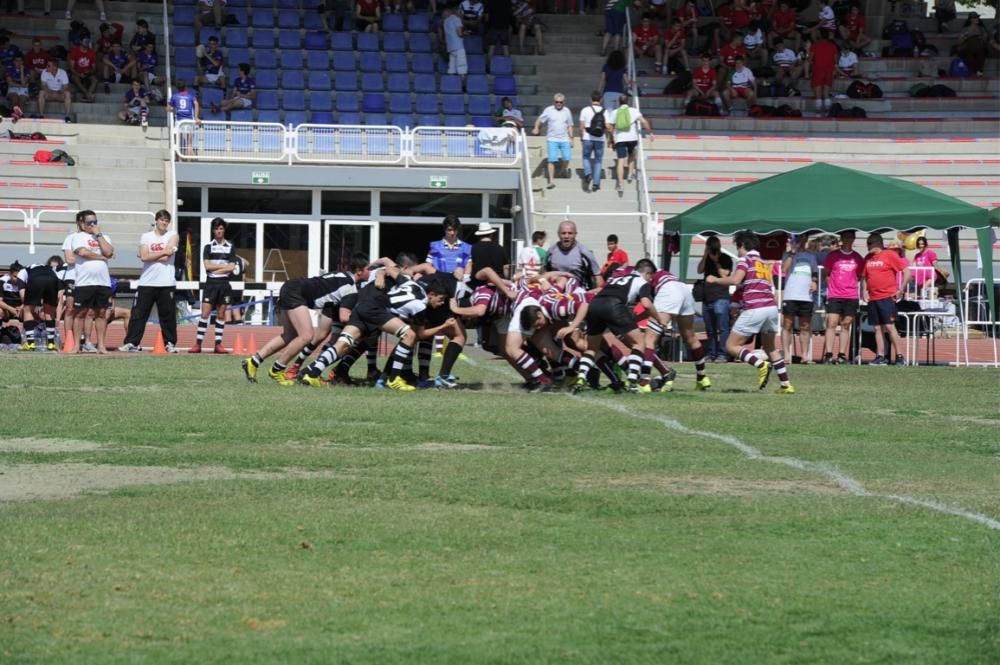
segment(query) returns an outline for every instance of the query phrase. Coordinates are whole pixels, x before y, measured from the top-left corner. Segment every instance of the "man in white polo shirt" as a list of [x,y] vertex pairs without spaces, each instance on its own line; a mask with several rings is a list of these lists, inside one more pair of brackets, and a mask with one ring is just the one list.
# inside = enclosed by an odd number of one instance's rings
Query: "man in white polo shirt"
[[55,60],[49,60],[44,71],[40,74],[41,88],[38,97],[39,114],[44,116],[46,101],[63,101],[65,116],[65,122],[72,123],[72,98],[68,76],[64,70],[60,68]]
[[143,263],[143,269],[138,282],[137,298],[132,310],[128,331],[123,345],[118,350],[122,352],[137,352],[142,350],[140,345],[143,332],[155,302],[161,330],[167,352],[176,353],[177,332],[176,309],[174,297],[176,282],[175,278],[174,255],[178,250],[179,235],[170,229],[171,217],[170,212],[164,209],[156,212],[154,229],[141,236],[138,254]]
[[[93,319],[97,331],[96,348],[98,353],[108,353],[105,343],[107,322],[105,312],[110,303],[112,294],[110,274],[107,263],[114,255],[114,249],[109,238],[101,232],[96,214],[90,210],[83,210],[78,215],[84,230],[73,235],[71,243],[72,251],[76,258],[74,295],[75,304],[74,335],[79,338],[84,329],[85,319]],[[78,353],[84,350],[78,347]]]
[[756,82],[752,71],[745,64],[744,60],[741,56],[737,56],[734,69],[730,72],[728,80],[722,94],[725,108],[727,113],[735,98],[742,98],[746,100],[747,108],[756,104],[757,99],[756,90]]

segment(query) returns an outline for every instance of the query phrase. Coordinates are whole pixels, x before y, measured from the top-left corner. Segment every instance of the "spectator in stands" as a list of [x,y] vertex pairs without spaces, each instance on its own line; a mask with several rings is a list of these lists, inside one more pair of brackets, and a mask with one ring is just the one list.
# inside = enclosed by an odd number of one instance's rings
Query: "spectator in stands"
[[627,75],[627,63],[624,53],[619,50],[613,50],[603,67],[598,89],[602,94],[602,103],[606,110],[612,111],[617,108],[618,100],[633,85]]
[[530,30],[534,38],[536,55],[544,55],[543,37],[541,24],[538,19],[536,13],[529,0],[513,0],[513,5],[512,10],[516,22],[518,37],[519,52],[523,54],[525,50],[524,44],[527,33]]
[[692,72],[691,88],[686,95],[684,102],[685,106],[693,100],[705,99],[714,101],[717,106],[721,108],[722,102],[718,89],[718,75],[715,69],[711,65],[711,55],[707,51],[701,55],[701,65]]
[[763,29],[758,21],[752,21],[743,37],[743,44],[747,52],[745,59],[745,63],[749,68],[758,67],[766,67],[769,63],[765,37]]
[[225,0],[198,0],[193,25],[196,39],[200,39],[200,31],[204,25],[210,24],[217,28],[222,28],[225,24],[223,13],[225,5]]
[[560,223],[558,229],[559,241],[549,247],[544,271],[559,271],[571,273],[586,289],[600,288],[605,283],[600,274],[600,265],[592,251],[577,240],[577,227],[573,221],[567,220]]
[[849,46],[845,41],[840,46],[840,52],[835,70],[836,76],[842,78],[862,78],[859,69],[859,60],[857,55]]
[[783,39],[779,37],[774,40],[772,60],[776,72],[780,78],[784,79],[785,84],[790,86],[792,81],[802,77],[803,66],[797,53],[793,50],[787,47]]
[[23,55],[17,55],[14,59],[13,65],[6,70],[7,100],[11,110],[12,118],[16,122],[23,114],[23,108],[27,108],[30,97],[31,72],[25,65]]
[[104,56],[111,50],[111,46],[116,43],[121,44],[123,39],[124,27],[121,23],[107,24],[109,23],[102,23],[99,28],[99,36],[95,45],[98,53],[99,59],[103,60]]
[[680,28],[685,34],[691,45],[697,47],[698,45],[698,18],[699,14],[694,0],[684,0],[681,7],[677,11],[675,17],[680,23]]
[[155,45],[151,42],[146,44],[145,49],[136,60],[136,75],[143,85],[150,93],[153,99],[160,101],[164,98],[159,86],[163,82],[157,77],[156,70],[160,59],[155,51]]
[[20,48],[11,42],[6,32],[0,32],[0,66],[5,70],[9,69],[13,65],[15,57],[22,54]]
[[88,36],[82,40],[79,46],[70,51],[68,59],[72,83],[80,91],[82,100],[88,103],[94,102],[97,83],[96,69],[97,65],[97,54],[91,45],[91,41]]
[[620,268],[631,265],[628,253],[619,247],[619,237],[615,234],[609,234],[606,239],[607,255],[606,260],[601,269],[600,275],[606,281],[610,278],[613,273]]
[[757,102],[756,80],[751,69],[745,66],[743,57],[737,56],[734,69],[729,75],[722,93],[723,103],[723,112],[727,114],[735,98],[741,98],[745,100],[748,108]]
[[41,75],[41,87],[38,97],[38,109],[40,116],[44,117],[46,102],[51,101],[60,101],[64,104],[65,122],[72,123],[72,95],[70,89],[69,79],[65,71],[57,66],[56,60],[49,60],[46,69]]
[[912,271],[914,279],[915,286],[918,291],[922,291],[926,287],[934,286],[937,276],[936,272],[938,268],[937,264],[938,258],[937,254],[929,248],[927,238],[923,236],[919,236],[916,241],[917,254],[913,257],[913,265],[916,269]]
[[225,91],[226,85],[223,50],[219,47],[219,38],[213,35],[209,37],[207,45],[200,45],[196,48],[197,66],[196,86],[214,84]]
[[449,57],[448,74],[456,74],[465,77],[468,71],[468,67],[463,37],[464,33],[462,19],[455,13],[451,7],[446,6],[443,11],[444,20],[442,29],[444,33],[446,48]]
[[646,56],[653,57],[657,73],[662,69],[663,62],[659,30],[653,25],[652,14],[645,14],[638,25],[633,28],[633,45],[634,55],[636,59]]
[[[185,81],[178,79],[175,83],[175,91],[167,103],[168,113],[173,113],[176,122],[187,120],[193,121],[197,125],[201,125],[200,112],[200,107],[197,97],[187,90]],[[192,129],[189,125],[179,129],[180,147],[182,155],[189,156],[193,154],[192,135]]]
[[[729,356],[725,348],[730,329],[730,291],[728,286],[704,283],[703,312],[707,342],[706,358],[718,363],[729,362]],[[697,267],[697,272],[706,276],[710,275],[721,278],[729,275],[733,269],[733,261],[730,255],[721,251],[721,242],[717,236],[710,236],[706,241],[704,253]]]
[[359,32],[379,32],[381,17],[381,10],[379,0],[356,0],[354,10],[354,20],[355,30]]
[[[903,356],[899,353],[900,339],[895,324],[897,314],[896,303],[902,297],[910,278],[909,270],[895,251],[883,251],[883,237],[877,233],[869,236],[867,242],[869,253],[864,262],[861,279],[861,297],[868,302],[868,321],[875,329],[876,358],[870,363],[874,365],[885,365],[890,363],[887,359],[895,359],[895,365],[905,365]],[[890,349],[885,349],[884,335],[888,335],[890,340]]]
[[573,120],[571,111],[565,105],[565,96],[561,93],[556,93],[553,98],[553,105],[546,107],[536,121],[532,131],[532,135],[539,135],[542,123],[546,125],[547,150],[547,167],[548,189],[553,189],[555,185],[554,180],[556,176],[555,168],[556,164],[560,163],[559,177],[568,177],[572,152],[573,130]]
[[604,31],[602,43],[601,56],[603,57],[608,55],[609,44],[612,52],[619,51],[621,44],[621,38],[627,22],[626,13],[629,3],[625,0],[605,0],[604,19]]
[[110,93],[110,83],[119,83],[128,82],[135,74],[135,63],[128,56],[120,42],[112,44],[110,49],[103,59],[104,70],[104,89],[105,93]]
[[969,71],[974,72],[976,76],[982,76],[990,38],[989,33],[977,12],[971,12],[965,22],[963,31],[960,35],[955,50],[956,54],[963,60],[968,67]]
[[688,59],[686,36],[679,19],[675,18],[670,27],[665,30],[663,34],[662,48],[663,74],[676,74],[682,71],[688,71],[690,67]]
[[846,47],[853,51],[858,51],[863,49],[871,43],[871,38],[865,33],[866,27],[866,20],[865,16],[861,11],[860,5],[852,4],[839,29],[840,35],[844,41]]
[[787,0],[783,0],[779,4],[777,10],[773,12],[771,19],[771,28],[767,37],[769,47],[774,50],[779,39],[786,40],[797,53],[801,47],[801,34],[796,26],[798,19],[797,13],[791,7]]
[[818,22],[811,27],[810,32],[813,40],[817,40],[823,30],[827,31],[831,36],[837,34],[837,22],[834,10],[831,5],[831,0],[820,0],[820,8],[818,14]]
[[718,75],[719,81],[723,83],[720,87],[724,87],[724,83],[728,79],[730,73],[735,69],[736,59],[738,57],[746,58],[748,54],[747,50],[743,42],[743,36],[739,33],[735,33],[729,42],[719,50],[719,60]]
[[529,278],[537,276],[541,271],[545,264],[548,256],[548,251],[544,247],[547,235],[545,231],[540,230],[533,232],[531,240],[531,245],[522,249],[518,256],[518,273]]
[[[346,0],[327,0],[317,5],[316,10],[320,17],[325,32],[349,30],[350,3]],[[330,21],[332,15],[333,21],[332,29]]]
[[174,258],[179,246],[179,236],[171,227],[171,214],[165,209],[155,213],[154,229],[141,235],[138,254],[144,265],[138,283],[137,296],[131,315],[123,345],[118,350],[124,352],[141,351],[141,340],[150,314],[155,303],[165,348],[170,353],[177,353],[177,323],[176,319]]
[[32,43],[32,48],[25,55],[25,62],[31,71],[32,80],[37,84],[40,80],[40,75],[46,68],[50,59],[47,51],[42,47],[42,43],[40,39],[36,37]]
[[[99,17],[101,21],[106,21],[107,19],[103,0],[95,0],[95,4],[99,12]],[[65,14],[65,20],[72,20],[72,10],[76,3],[76,0],[67,0],[67,6]],[[50,7],[50,2],[45,5]],[[45,14],[49,14],[47,10]]]
[[[795,242],[791,242],[782,262],[782,272],[786,277],[783,294],[782,346],[792,363],[809,362],[811,358],[808,353],[811,337],[811,326],[815,295],[818,289],[818,275],[819,267],[818,256],[809,249],[810,238],[803,233]],[[799,353],[795,355],[793,332],[796,318],[799,326]]]
[[956,4],[955,0],[937,0],[934,7],[935,13],[935,17],[938,27],[938,34],[943,34],[947,28],[947,24],[957,17]]
[[485,23],[486,27],[487,59],[491,62],[497,47],[499,46],[504,56],[510,57],[510,30],[513,23],[513,6],[510,0],[487,0],[486,7],[486,16]]
[[831,95],[834,73],[838,58],[838,48],[831,38],[831,32],[824,28],[819,31],[819,38],[812,43],[809,58],[809,64],[811,71],[811,84],[814,94],[817,115],[821,116],[828,111],[832,105]]
[[136,21],[136,31],[129,44],[128,51],[133,58],[137,58],[145,51],[148,44],[153,44],[155,49],[156,37],[149,29],[148,22],[144,19],[140,19]]
[[507,124],[512,124],[519,129],[524,127],[524,120],[522,112],[514,106],[512,99],[508,96],[504,96],[501,101],[501,105],[496,114],[498,124],[502,125]]
[[584,191],[599,191],[603,172],[602,162],[605,145],[611,133],[610,127],[613,123],[612,114],[601,105],[601,92],[594,90],[591,96],[591,103],[580,111],[579,118],[579,128],[582,141],[583,181]]
[[148,128],[148,114],[150,102],[148,92],[141,84],[138,80],[132,80],[130,89],[126,91],[122,104],[122,109],[118,115],[119,119],[124,123],[132,125],[140,124],[143,129]]
[[717,12],[721,22],[714,26],[714,33],[712,37],[712,46],[714,50],[720,50],[724,45],[732,42],[737,34],[742,38],[742,32],[749,24],[751,19],[750,14],[743,0],[736,0],[721,7]]
[[213,113],[226,112],[236,109],[252,109],[256,99],[257,93],[255,79],[250,76],[250,65],[242,62],[238,67],[239,75],[233,82],[232,94],[230,98],[222,101],[221,106],[212,106]]
[[[824,353],[823,364],[833,364],[834,354],[837,350],[835,342],[842,343],[836,359],[837,364],[846,364],[848,360],[846,352],[850,346],[851,328],[858,311],[859,280],[865,259],[852,249],[855,238],[855,231],[845,231],[840,234],[840,247],[829,253],[823,263],[823,268],[826,275],[827,291]],[[838,337],[837,327],[841,327],[841,333]]]
[[462,0],[459,6],[458,13],[461,19],[464,34],[480,36],[483,34],[484,25],[485,9],[481,0]]
[[[651,142],[655,139],[652,129],[648,121],[638,109],[629,106],[629,96],[623,94],[619,100],[619,106],[614,113],[614,122],[611,126],[616,154],[616,190],[620,192],[624,191],[624,182],[630,182],[635,175],[636,151],[639,142],[642,138],[640,131],[640,127],[645,129]],[[627,176],[625,172],[627,167]]]

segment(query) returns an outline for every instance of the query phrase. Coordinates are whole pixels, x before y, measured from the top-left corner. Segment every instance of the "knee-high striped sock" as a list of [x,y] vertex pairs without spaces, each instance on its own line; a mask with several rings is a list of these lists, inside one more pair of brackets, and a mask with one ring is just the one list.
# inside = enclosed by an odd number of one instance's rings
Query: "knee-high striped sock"
[[759,356],[744,348],[740,350],[738,357],[739,360],[748,364],[756,368],[762,367],[765,361]]
[[777,375],[782,386],[788,386],[790,381],[786,364],[784,358],[783,358],[772,363],[773,368]]
[[312,354],[316,347],[312,342],[308,342],[300,351],[293,362],[300,365]]
[[429,379],[429,375],[432,352],[432,342],[426,341],[420,341],[417,346],[418,368],[418,380],[425,380]]
[[368,373],[371,374],[377,371],[378,351],[377,346],[372,348],[368,348],[366,352],[366,357],[368,369]]
[[216,318],[214,328],[214,345],[218,345],[222,343],[224,330],[225,326],[225,322]]
[[560,381],[564,379],[569,368],[574,359],[574,355],[563,349],[556,364],[552,369],[552,376],[554,380]]
[[699,346],[699,347],[691,349],[692,358],[693,358],[696,370],[696,379],[700,380],[705,377],[705,369],[706,365],[705,360],[705,352],[704,347]]
[[640,382],[649,382],[652,369],[656,356],[654,349],[648,348],[644,351],[640,377]]
[[520,373],[530,380],[539,381],[543,375],[542,369],[534,358],[528,352],[524,352],[515,360],[515,364]]
[[56,325],[55,321],[50,319],[45,321],[46,334],[46,338],[47,342],[51,343],[55,343],[56,329]]
[[627,363],[627,378],[630,384],[637,383],[641,372],[641,368],[643,364],[643,353],[641,349],[637,348],[632,348]]
[[410,366],[412,353],[412,347],[404,342],[400,341],[395,348],[388,364],[387,378],[392,379],[396,378],[405,368]]
[[263,360],[259,354],[260,353],[255,353],[249,360],[250,364],[255,367],[259,367]]
[[[588,375],[595,366],[595,360],[591,355],[584,354],[580,359],[577,368],[577,377],[587,380]],[[602,360],[606,360],[605,356]],[[612,373],[612,379],[613,377],[613,371]]]
[[197,344],[200,345],[202,344],[207,331],[210,319],[208,318],[200,317],[198,320],[196,338]]
[[37,322],[33,321],[27,321],[23,323],[24,331],[24,339],[25,343],[35,343],[35,330],[37,326]]
[[327,345],[323,350],[319,357],[311,364],[307,371],[308,375],[314,378],[318,378],[327,367],[336,362],[338,355],[333,345]]

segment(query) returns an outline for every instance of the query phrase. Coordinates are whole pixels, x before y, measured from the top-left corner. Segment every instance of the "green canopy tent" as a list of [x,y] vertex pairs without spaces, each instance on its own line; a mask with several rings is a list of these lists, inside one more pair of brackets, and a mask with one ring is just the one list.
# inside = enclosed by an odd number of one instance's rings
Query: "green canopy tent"
[[[963,227],[976,230],[992,318],[997,321],[997,305],[993,286],[991,216],[990,211],[914,183],[823,163],[819,163],[732,188],[664,222],[664,231],[682,235],[680,270],[683,279],[687,270],[692,237],[704,233],[728,235],[747,229],[763,234],[779,231],[797,234],[820,231],[833,232],[853,230],[871,233],[892,229],[911,231],[923,228],[947,231],[953,274],[957,286],[961,290],[962,279],[959,255],[958,230]],[[993,219],[1000,219],[1000,212],[993,210]]]

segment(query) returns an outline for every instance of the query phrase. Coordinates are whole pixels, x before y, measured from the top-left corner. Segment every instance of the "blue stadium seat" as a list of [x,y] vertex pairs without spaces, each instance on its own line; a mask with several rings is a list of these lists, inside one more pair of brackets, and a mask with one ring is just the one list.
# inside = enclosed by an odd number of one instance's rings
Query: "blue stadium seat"
[[[193,25],[195,11],[195,7],[175,7],[173,11],[174,30],[181,26],[187,27]],[[177,43],[175,39],[173,43]]]
[[380,53],[374,52],[361,52],[359,56],[359,68],[361,72],[376,73],[382,73],[382,58]]
[[281,106],[287,111],[306,111],[306,94],[300,90],[285,90],[281,97]]
[[320,31],[324,30],[322,20],[318,13],[310,11],[306,11],[303,18],[303,26],[306,30],[315,31]]
[[485,75],[469,75],[466,79],[466,92],[469,94],[484,95],[489,93],[489,86],[488,81]]
[[511,96],[516,95],[516,84],[514,78],[511,76],[495,76],[493,83],[493,93],[496,95],[504,96],[502,95]]
[[460,115],[444,115],[444,126],[451,127],[463,127],[467,124],[465,115],[464,114]]
[[256,73],[255,80],[258,89],[276,89],[278,86],[278,81],[277,72],[274,70],[261,70]]
[[[388,52],[386,53],[393,52],[401,53],[406,51],[405,35],[401,32],[394,33],[390,32],[384,35],[383,40],[383,51]],[[397,15],[389,15],[392,16],[399,16]]]
[[439,89],[443,94],[460,94],[463,92],[461,76],[455,75],[445,75],[441,77]]
[[436,94],[418,94],[416,97],[416,112],[419,114],[438,114],[438,99]]
[[441,121],[440,122],[440,117],[436,114],[425,114],[418,116],[416,122],[417,122],[416,126],[439,126]]
[[281,123],[281,115],[279,110],[257,110],[257,122],[266,123]]
[[305,88],[305,82],[304,75],[302,70],[283,70],[280,77],[280,87],[285,90],[301,90]]
[[389,99],[388,109],[390,113],[412,113],[413,109],[413,103],[408,93],[402,94],[399,93],[395,94],[390,94]]
[[388,75],[387,86],[387,90],[391,93],[410,93],[410,84],[409,75],[404,73],[391,73]]
[[504,76],[509,76],[513,75],[513,67],[511,58],[507,56],[497,55],[492,58],[490,65],[490,72],[495,76],[501,75]]
[[403,128],[412,128],[416,126],[414,116],[411,114],[404,113],[402,114],[392,114],[390,118],[390,124],[396,126]]
[[258,89],[257,94],[256,105],[259,110],[276,110],[279,108],[277,91],[273,90],[262,90]]
[[294,29],[296,30],[300,28],[300,18],[297,10],[284,9],[278,11],[278,27],[282,29]]
[[251,61],[249,50],[245,48],[229,48],[226,53],[226,61],[229,66],[234,68],[243,63],[250,63]]
[[353,36],[351,32],[333,32],[331,38],[331,46],[333,51],[345,51],[352,52],[354,48],[353,43]]
[[415,73],[422,74],[435,74],[435,67],[434,56],[430,54],[413,54],[409,69]]
[[307,87],[311,90],[318,91],[328,91],[332,89],[332,84],[330,74],[326,71],[311,71],[308,75]]
[[193,86],[195,78],[197,74],[196,70],[192,67],[190,68],[176,68],[173,73],[176,81],[179,80],[183,80],[191,86]]
[[338,51],[333,53],[333,68],[335,71],[352,72],[356,71],[356,64],[355,57],[353,52],[346,52]]
[[307,50],[328,50],[329,46],[329,40],[327,34],[323,32],[306,32],[304,40],[304,48]]
[[388,118],[384,112],[366,112],[365,114],[364,123],[368,125],[388,125]]
[[367,73],[362,74],[361,83],[361,88],[362,92],[380,93],[384,92],[384,82],[381,74]]
[[387,72],[405,73],[409,71],[409,64],[407,56],[405,53],[390,53],[386,55],[385,62],[385,68]]
[[225,114],[221,112],[219,113],[212,113],[211,108],[213,104],[217,105],[221,103],[223,98],[223,92],[216,88],[207,88],[201,92],[200,101],[202,113],[202,117],[207,120],[225,120]]
[[237,122],[253,122],[254,118],[254,112],[250,109],[235,109],[230,112],[230,121]]
[[256,29],[270,29],[274,27],[274,17],[273,12],[267,11],[257,11],[253,13],[251,21],[251,26]]
[[275,49],[275,36],[273,31],[269,30],[259,30],[254,30],[251,41],[252,46],[256,49]]
[[336,109],[341,115],[346,112],[357,112],[360,106],[359,97],[356,93],[341,93],[336,96]]
[[227,5],[225,14],[233,17],[238,22],[234,25],[246,27],[250,25],[250,18],[247,9],[234,7]]
[[[253,66],[258,69],[277,69],[277,57],[274,51],[260,49],[262,50],[255,50]],[[283,69],[286,65],[282,64]]]
[[297,10],[300,8],[301,4],[300,0],[277,0],[277,7],[282,10]]
[[250,0],[250,6],[256,8],[260,8],[273,9],[273,0]]
[[495,126],[495,124],[492,116],[480,116],[474,115],[472,118],[472,123],[475,127],[482,128],[490,128]]
[[357,45],[356,47],[358,51],[374,51],[376,52],[380,51],[378,33],[359,33],[357,37]]
[[384,95],[380,93],[366,93],[363,95],[362,106],[362,110],[366,113],[384,113],[386,109]]
[[174,3],[176,7],[177,6],[193,6],[198,3],[194,0],[178,0]]
[[191,47],[195,46],[195,38],[193,28],[179,26],[174,28],[172,43],[178,47]]
[[472,95],[470,94],[468,98],[467,105],[468,112],[474,116],[490,115],[492,108],[489,96],[487,95]]
[[384,32],[389,33],[401,33],[404,29],[404,25],[403,16],[400,14],[384,14],[382,17],[382,22],[381,27]]
[[226,29],[225,40],[226,46],[230,48],[244,48],[248,47],[249,43],[248,31],[244,28],[231,27]]
[[353,92],[357,91],[357,74],[353,71],[345,72],[341,71],[335,72],[334,81],[334,89],[339,92]]
[[481,37],[476,35],[463,37],[466,53],[468,55],[478,55],[483,54],[483,41]]
[[333,95],[328,91],[314,89],[310,95],[309,108],[314,111],[333,111]]
[[331,125],[336,123],[336,117],[331,111],[314,111],[311,113],[310,122],[314,124],[320,124]]
[[210,37],[215,36],[219,41],[221,45],[223,43],[223,37],[219,29],[207,26],[202,29],[200,39],[202,44],[207,44]]
[[446,55],[445,57],[438,58],[436,62],[437,66],[437,70],[440,75],[444,75],[448,74],[449,63],[449,59]]
[[414,78],[413,90],[419,93],[425,93],[436,94],[438,90],[436,80],[433,74],[417,74]]
[[306,51],[306,67],[311,70],[329,70],[330,66],[329,57],[326,52],[318,51]]
[[339,123],[343,125],[361,125],[361,117],[360,113],[354,112],[342,112],[338,114],[339,116]]
[[429,17],[425,14],[410,14],[407,18],[407,30],[411,33],[425,33],[429,32],[430,26]]
[[297,50],[302,48],[302,41],[298,30],[286,30],[279,32],[278,47],[284,50]]
[[456,115],[458,114],[465,115],[465,106],[464,97],[461,95],[442,95],[441,98],[443,113],[447,115]]
[[305,124],[308,120],[307,114],[303,111],[299,110],[290,111],[286,110],[284,114],[284,124],[289,125],[296,126],[300,124]]
[[485,55],[467,55],[468,74],[473,75],[481,75],[486,73],[486,66]]
[[173,60],[173,67],[192,68],[197,67],[197,61],[194,49],[187,47],[176,49]]
[[412,53],[431,53],[431,43],[430,36],[426,34],[416,33],[411,33],[409,41],[409,51]]
[[280,56],[281,69],[295,69],[300,70],[304,68],[304,62],[301,51],[295,49],[289,50],[281,51]]

